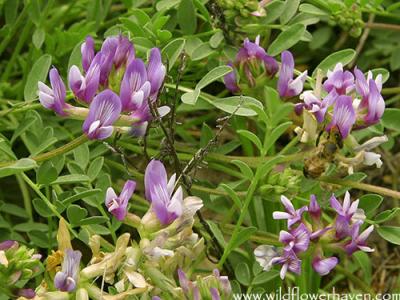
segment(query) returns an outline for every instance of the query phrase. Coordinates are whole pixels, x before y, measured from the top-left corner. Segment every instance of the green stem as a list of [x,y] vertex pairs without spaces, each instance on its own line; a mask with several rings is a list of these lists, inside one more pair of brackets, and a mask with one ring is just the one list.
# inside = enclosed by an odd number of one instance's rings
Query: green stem
[[18,183],[19,187],[20,187],[24,203],[24,206],[27,213],[29,217],[30,221],[34,222],[33,221],[33,214],[31,200],[30,195],[25,182],[19,173],[16,176]]
[[386,188],[364,183],[343,179],[328,177],[324,176],[316,179],[318,181],[349,187],[366,191],[380,194],[386,196],[391,197],[396,199],[400,199],[400,192]]
[[[62,146],[53,150],[30,158],[38,162],[42,162],[48,160],[57,156],[68,152],[74,149],[88,141],[88,139],[85,135],[81,135],[81,136]],[[6,162],[0,163],[0,168],[9,166],[14,164],[16,162],[14,161],[10,161]]]
[[224,264],[232,249],[231,249],[233,244],[237,238],[238,235],[240,231],[241,226],[247,213],[247,212],[255,191],[257,187],[262,174],[261,173],[261,166],[259,166],[256,171],[256,173],[249,187],[249,189],[246,195],[245,201],[243,206],[237,223],[236,224],[230,240],[227,246],[225,247],[224,252],[218,264],[218,267],[221,268]]
[[394,87],[390,88],[386,88],[382,89],[382,93],[383,95],[398,94],[400,93],[400,87]]
[[[60,213],[59,213],[55,207],[48,199],[40,190],[36,184],[30,180],[30,179],[26,174],[22,172],[21,175],[23,179],[32,189],[45,203],[55,216],[56,215],[60,220],[62,217]],[[65,221],[70,231],[76,238],[78,237],[77,233],[73,230],[70,224],[66,221]]]

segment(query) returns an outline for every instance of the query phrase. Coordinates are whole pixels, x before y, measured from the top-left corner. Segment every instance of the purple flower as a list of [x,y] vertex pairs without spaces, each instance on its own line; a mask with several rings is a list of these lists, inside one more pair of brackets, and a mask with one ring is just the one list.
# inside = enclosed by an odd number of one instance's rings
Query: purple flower
[[84,121],[82,129],[87,135],[89,139],[97,139],[102,140],[107,138],[112,135],[113,129],[112,124],[117,120],[121,112],[121,103],[119,97],[115,93],[110,90],[104,90],[95,97],[92,102],[89,109],[89,113],[85,121]]
[[352,103],[352,97],[348,96],[341,95],[336,98],[335,106],[334,107],[333,116],[331,121],[326,128],[327,131],[330,131],[335,128],[340,132],[342,139],[346,138],[349,134],[353,125],[356,121],[356,117],[354,109]]
[[333,104],[337,96],[336,92],[334,90],[326,96],[322,101],[314,95],[313,91],[306,91],[300,95],[300,99],[303,99],[304,103],[299,103],[295,105],[295,111],[297,115],[300,115],[304,109],[308,110],[309,112],[313,113],[316,119],[319,123],[323,122],[325,117],[326,112],[329,106]]
[[369,93],[365,98],[364,95],[358,107],[358,111],[367,110],[364,120],[367,125],[372,125],[378,123],[381,118],[384,112],[385,108],[385,103],[383,97],[381,96],[379,88],[376,82],[372,78],[369,81]]
[[370,92],[370,80],[373,80],[379,92],[381,92],[382,86],[382,74],[378,74],[374,81],[373,76],[373,75],[371,71],[368,72],[367,79],[361,70],[356,67],[354,70],[355,78],[356,78],[355,82],[355,86],[356,90],[362,97],[363,98],[367,98]]
[[279,73],[278,86],[278,92],[281,97],[287,97],[287,98],[296,96],[300,94],[303,89],[303,86],[307,76],[307,71],[305,71],[299,75],[296,79],[293,79],[294,71],[294,60],[293,56],[290,51],[284,51],[281,55],[281,68]]
[[81,45],[82,65],[84,71],[87,72],[88,72],[90,66],[93,59],[95,55],[94,45],[94,41],[92,37],[91,36],[87,36],[84,43]]
[[0,243],[0,251],[3,250],[7,250],[13,247],[16,248],[19,246],[18,242],[13,240],[6,240]]
[[237,83],[237,79],[236,72],[231,62],[230,61],[227,65],[233,68],[233,70],[229,73],[225,75],[223,81],[224,79],[225,86],[230,92],[235,93],[240,91],[240,89]]
[[122,111],[130,111],[143,110],[143,107],[148,107],[148,98],[150,94],[151,89],[151,85],[148,80],[145,65],[142,60],[138,59],[134,59],[128,67],[124,75],[123,79],[121,83],[120,94],[122,106]]
[[127,180],[119,196],[117,196],[113,188],[111,187],[108,188],[106,193],[105,204],[109,212],[115,216],[121,222],[125,217],[127,213],[127,206],[130,199],[134,191],[136,186],[136,182],[131,180]]
[[306,226],[302,223],[297,227],[289,232],[283,230],[280,232],[279,241],[285,244],[285,245],[284,249],[287,251],[292,250],[296,253],[303,252],[307,250],[310,242],[310,233]]
[[80,251],[74,251],[71,249],[67,249],[64,258],[62,265],[62,270],[57,273],[54,279],[54,284],[57,289],[61,291],[68,292],[75,290],[77,285],[78,281],[80,266],[79,267],[82,254]]
[[211,300],[219,300],[221,299],[219,294],[218,289],[217,289],[213,287],[211,287],[210,290],[211,296]]
[[154,296],[153,295],[152,300],[163,300],[158,296]]
[[295,210],[293,205],[290,200],[286,197],[282,195],[281,197],[281,201],[285,208],[286,212],[273,212],[273,218],[276,219],[287,219],[288,221],[288,228],[290,229],[292,225],[296,224],[297,222],[301,221],[302,215],[302,214],[309,209],[306,207],[305,206],[297,210]]
[[78,67],[74,65],[70,68],[68,79],[70,87],[74,94],[78,99],[83,101],[88,104],[91,102],[97,90],[99,85],[100,69],[100,64],[103,57],[101,53],[97,53],[92,61],[88,70],[84,77],[81,73]]
[[[263,62],[266,73],[271,77],[277,73],[278,69],[278,64],[275,59],[267,54],[265,50],[261,47],[259,45],[260,40],[260,36],[257,36],[255,42],[250,42],[248,38],[245,39],[243,46],[238,52],[236,57],[236,61],[240,64],[249,62],[253,60],[255,64],[259,64],[258,60],[259,61]],[[252,82],[252,77],[248,79]],[[248,73],[247,75],[252,75]],[[251,71],[247,70],[249,72]]]
[[178,268],[178,275],[179,285],[182,289],[185,294],[188,294],[190,289],[190,282],[186,275],[186,273],[180,268]]
[[310,198],[310,203],[308,207],[308,211],[311,217],[312,217],[317,220],[319,220],[321,216],[321,209],[318,203],[317,199],[315,195],[311,195]]
[[354,89],[354,78],[353,74],[349,71],[343,71],[343,66],[341,63],[337,63],[333,71],[328,70],[327,76],[327,80],[323,83],[324,89],[328,92],[332,92],[330,91],[334,90],[340,95],[345,95],[350,92]]
[[226,295],[230,295],[232,291],[228,276],[221,276],[219,271],[218,269],[214,269],[213,272],[214,277],[218,280],[221,287],[222,292]]
[[280,276],[282,280],[284,279],[288,270],[294,273],[299,274],[301,273],[301,261],[292,250],[286,251],[288,250],[284,250],[282,256],[278,257],[272,258],[271,263],[272,265],[277,264],[282,265],[281,271],[280,272]]
[[166,73],[166,67],[162,64],[161,53],[158,48],[151,48],[150,55],[147,68],[147,72],[148,80],[151,85],[150,96],[154,102],[156,100],[160,89],[164,81]]
[[322,258],[319,256],[318,256],[314,258],[312,262],[313,269],[322,276],[326,275],[337,265],[339,261],[337,257]]
[[342,206],[333,194],[330,199],[330,204],[332,208],[336,211],[338,215],[336,219],[335,227],[336,231],[336,237],[339,239],[346,237],[350,232],[350,223],[353,216],[357,211],[359,200],[357,200],[351,203],[350,195],[349,192],[346,192]]
[[38,83],[39,94],[39,98],[40,102],[45,108],[53,110],[60,115],[65,116],[64,108],[68,106],[65,102],[66,95],[66,91],[65,86],[56,68],[53,67],[49,73],[51,88],[47,86],[47,85],[40,81]]
[[159,220],[163,225],[167,225],[171,223],[183,214],[183,192],[181,186],[174,192],[176,174],[172,175],[167,183],[167,174],[164,166],[159,160],[152,160],[147,167],[145,173],[145,191],[146,199],[152,203],[152,206]]
[[36,295],[35,291],[33,289],[27,288],[29,289],[22,289],[18,290],[18,296],[23,297],[29,299],[33,299]]
[[351,229],[351,241],[346,244],[345,247],[345,251],[350,255],[359,250],[366,252],[373,252],[374,250],[366,245],[366,241],[369,236],[372,232],[374,228],[373,224],[370,226],[364,231],[361,234],[359,233],[362,223],[363,222],[359,221],[354,224],[353,225]]
[[122,35],[120,35],[116,38],[117,40],[116,47],[114,56],[113,61],[115,68],[118,69],[122,66],[125,65],[129,65],[131,61],[135,58],[135,50],[133,45],[129,40],[128,38]]
[[114,58],[119,42],[118,43],[118,38],[117,36],[107,37],[106,39],[103,43],[100,52],[102,55],[100,63],[100,84],[104,86],[106,86],[108,82],[108,78],[113,66]]

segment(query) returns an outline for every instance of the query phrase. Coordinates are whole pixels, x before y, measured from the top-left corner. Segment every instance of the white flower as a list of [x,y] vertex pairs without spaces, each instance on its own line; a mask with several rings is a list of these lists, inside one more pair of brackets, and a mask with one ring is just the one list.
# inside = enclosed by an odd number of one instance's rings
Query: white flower
[[379,168],[381,167],[383,163],[381,159],[381,155],[373,152],[365,152],[364,155],[364,162],[363,160],[364,165],[371,166],[375,164],[377,168]]

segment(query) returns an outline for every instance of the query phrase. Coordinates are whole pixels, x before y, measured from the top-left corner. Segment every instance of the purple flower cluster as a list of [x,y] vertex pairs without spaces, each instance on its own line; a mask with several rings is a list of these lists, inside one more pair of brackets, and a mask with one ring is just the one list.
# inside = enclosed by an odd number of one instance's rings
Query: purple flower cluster
[[[175,189],[176,177],[174,173],[168,181],[167,171],[161,161],[156,160],[152,160],[148,165],[145,172],[144,185],[145,183],[145,194],[146,198],[151,204],[151,208],[156,215],[159,222],[163,225],[168,225],[182,215],[184,211],[183,190],[180,186]],[[119,197],[111,187],[108,188],[105,199],[105,204],[109,212],[115,216],[119,221],[123,221],[127,215],[129,198],[131,198],[137,183],[129,179],[125,184]]]
[[361,129],[378,123],[384,113],[385,103],[381,94],[382,86],[382,74],[378,74],[374,80],[371,70],[366,76],[357,68],[354,69],[353,73],[347,70],[344,71],[341,63],[338,63],[333,71],[328,71],[327,78],[322,85],[324,92],[322,97],[318,96],[313,91],[305,91],[301,96],[303,102],[296,105],[295,110],[297,114],[301,114],[303,110],[307,110],[315,116],[317,122],[325,125],[325,130],[329,132],[338,132],[343,139],[347,137],[352,129]]
[[[190,281],[186,274],[182,269],[178,269],[178,280],[186,299],[206,299],[204,298],[215,300],[225,299],[231,295],[231,286],[229,280],[227,276],[221,276],[218,269],[214,269],[212,278],[215,280],[211,281],[210,279],[208,286],[208,294],[203,284],[199,284],[194,281]],[[207,293],[207,295],[203,294]]]
[[253,88],[257,85],[262,86],[266,83],[265,80],[270,80],[279,72],[279,76],[277,88],[280,96],[284,98],[289,98],[299,95],[302,91],[307,75],[307,71],[302,72],[298,77],[294,79],[294,58],[290,51],[283,51],[281,55],[281,65],[280,69],[278,63],[274,58],[267,54],[265,50],[259,45],[260,39],[259,35],[254,42],[250,42],[247,38],[244,42],[243,47],[239,49],[234,62],[229,62],[228,66],[232,67],[233,71],[227,74],[224,78],[224,82],[227,89],[233,93],[241,93],[244,87]]
[[61,271],[57,272],[54,279],[54,285],[58,290],[66,292],[70,292],[75,290],[77,286],[79,277],[80,265],[80,261],[82,255],[80,251],[75,251],[71,249],[67,249],[64,258]]
[[[257,36],[255,42],[250,42],[248,38],[244,40],[243,47],[239,49],[234,62],[229,62],[228,65],[232,67],[233,71],[228,74],[224,77],[225,87],[233,93],[237,93],[241,91],[240,85],[241,85],[240,81],[248,85],[250,88],[255,87],[259,78],[272,77],[277,73],[279,67],[277,61],[272,57],[266,53],[265,49],[260,46],[260,36]],[[239,75],[243,74],[243,76]]]
[[[373,225],[370,226],[360,233],[360,229],[364,222],[365,218],[363,210],[358,208],[359,200],[351,202],[350,195],[347,191],[342,204],[339,202],[333,194],[330,199],[330,206],[335,212],[336,216],[331,224],[324,224],[322,217],[322,210],[316,199],[315,195],[311,195],[309,205],[296,210],[291,201],[284,196],[280,197],[285,210],[284,212],[273,212],[273,219],[286,219],[288,222],[288,231],[281,230],[279,240],[283,245],[281,252],[279,253],[276,248],[268,245],[262,245],[256,248],[254,252],[256,259],[266,272],[274,265],[282,265],[280,275],[283,280],[288,270],[296,274],[301,274],[301,258],[312,255],[312,268],[321,275],[326,275],[338,264],[339,260],[337,256],[340,252],[344,252],[350,255],[357,251],[371,252],[375,251],[366,245],[366,240],[373,230]],[[325,257],[324,252],[330,256]],[[309,214],[307,219],[304,214]]]
[[[162,62],[160,50],[156,48],[151,49],[148,64],[144,63],[140,58],[136,58],[134,46],[126,37],[120,35],[108,37],[103,43],[100,50],[96,54],[94,39],[89,36],[81,46],[82,62],[82,70],[74,64],[69,70],[68,79],[69,86],[77,102],[89,107],[88,113],[85,109],[72,106],[66,103],[66,88],[56,68],[52,68],[49,73],[51,88],[42,82],[38,83],[39,100],[45,108],[53,110],[59,115],[64,116],[78,114],[86,118],[82,128],[88,138],[101,140],[109,137],[113,132],[113,124],[120,118],[122,113],[126,115],[129,125],[133,126],[132,133],[142,134],[152,116],[149,107],[149,103],[154,103],[157,99],[166,74],[166,69]],[[161,107],[158,111],[162,117],[169,112],[168,107]]]

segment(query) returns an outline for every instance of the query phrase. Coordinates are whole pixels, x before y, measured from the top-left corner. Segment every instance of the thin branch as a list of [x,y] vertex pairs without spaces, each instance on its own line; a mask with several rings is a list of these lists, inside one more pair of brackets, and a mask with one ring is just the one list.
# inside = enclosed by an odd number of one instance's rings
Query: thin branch
[[362,35],[359,40],[358,44],[356,48],[356,53],[354,58],[350,64],[349,63],[349,68],[352,68],[355,64],[356,61],[362,50],[369,35],[371,29],[368,25],[373,23],[375,16],[374,14],[370,14],[369,17],[367,24]]

